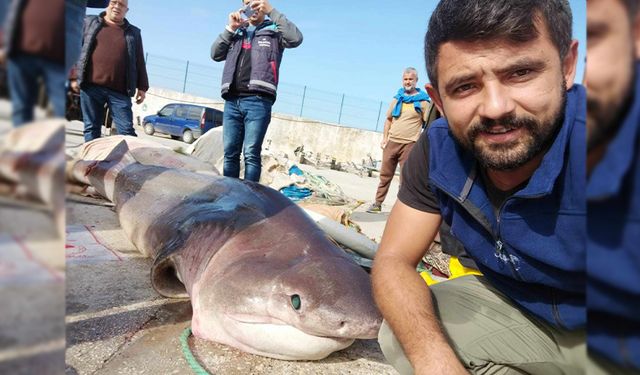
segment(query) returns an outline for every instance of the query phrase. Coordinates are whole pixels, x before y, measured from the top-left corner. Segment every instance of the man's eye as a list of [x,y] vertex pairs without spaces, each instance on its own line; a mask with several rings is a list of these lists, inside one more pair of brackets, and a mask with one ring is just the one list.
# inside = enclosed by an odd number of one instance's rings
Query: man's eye
[[455,88],[455,93],[462,93],[466,91],[470,90],[474,87],[473,86],[472,84],[464,84]]
[[516,71],[513,74],[514,77],[523,77],[531,73],[533,71],[530,69],[520,69]]

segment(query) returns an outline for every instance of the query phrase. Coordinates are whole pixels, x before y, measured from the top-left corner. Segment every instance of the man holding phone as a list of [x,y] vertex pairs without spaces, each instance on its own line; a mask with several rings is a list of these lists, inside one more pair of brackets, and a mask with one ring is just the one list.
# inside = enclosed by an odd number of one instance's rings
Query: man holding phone
[[276,97],[280,63],[285,48],[295,48],[301,44],[303,37],[297,27],[271,5],[268,0],[243,0],[243,7],[237,11],[230,14],[228,24],[211,46],[211,56],[214,61],[225,61],[221,88],[222,96],[226,101],[224,111],[223,127],[224,161],[223,176],[239,178],[240,172],[240,153],[244,153],[246,180],[259,182],[261,171],[261,148],[271,117],[271,109]]

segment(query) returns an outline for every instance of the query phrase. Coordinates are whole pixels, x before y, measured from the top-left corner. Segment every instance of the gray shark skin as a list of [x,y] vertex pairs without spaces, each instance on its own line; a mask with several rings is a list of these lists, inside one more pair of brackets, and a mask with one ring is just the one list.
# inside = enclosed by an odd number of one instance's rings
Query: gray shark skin
[[196,337],[225,344],[253,354],[288,360],[317,360],[351,345],[355,339],[370,339],[376,337],[382,319],[373,301],[369,276],[325,235],[300,208],[277,191],[259,184],[220,176],[203,175],[187,171],[137,163],[128,152],[126,144],[121,141],[104,161],[75,160],[70,169],[71,179],[91,185],[102,195],[114,203],[122,227],[137,249],[154,260],[151,272],[152,284],[159,294],[169,297],[189,297],[193,308],[192,331]]

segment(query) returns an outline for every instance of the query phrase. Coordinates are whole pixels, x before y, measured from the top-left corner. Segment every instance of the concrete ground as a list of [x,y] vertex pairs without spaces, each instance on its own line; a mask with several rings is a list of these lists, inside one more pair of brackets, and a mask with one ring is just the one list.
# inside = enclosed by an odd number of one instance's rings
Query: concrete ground
[[[154,292],[149,281],[150,260],[142,257],[125,236],[112,209],[98,201],[85,200],[81,202],[72,198],[67,201],[66,332],[67,339],[66,374],[191,374],[180,347],[179,336],[190,323],[191,307],[188,301],[162,298]],[[312,362],[299,362],[283,361],[246,354],[232,348],[191,337],[189,341],[196,358],[212,374],[392,374],[396,372],[385,361],[376,340],[357,340],[351,347],[333,354],[324,360]],[[348,196],[367,202],[355,210],[352,217],[366,235],[379,241],[389,211],[397,193],[397,179],[393,181],[389,196],[381,214],[369,214],[364,211],[375,195],[378,179],[329,170],[320,170],[304,165],[305,170],[325,177],[340,186]],[[82,123],[74,122],[67,127],[67,146],[71,147],[82,143]],[[140,128],[136,128],[139,135],[171,146],[184,145],[167,137],[146,136]],[[82,241],[86,246],[81,249],[75,248],[75,240]],[[87,238],[92,246],[86,245]]]
[[[0,374],[61,374],[64,367],[65,335],[64,317],[65,313],[64,296],[65,292],[64,275],[64,241],[57,233],[52,214],[41,207],[12,199],[0,193],[0,296],[3,302],[0,306]],[[0,101],[0,138],[12,128],[10,120],[11,104],[7,101]],[[43,113],[38,111],[37,117],[42,119]]]

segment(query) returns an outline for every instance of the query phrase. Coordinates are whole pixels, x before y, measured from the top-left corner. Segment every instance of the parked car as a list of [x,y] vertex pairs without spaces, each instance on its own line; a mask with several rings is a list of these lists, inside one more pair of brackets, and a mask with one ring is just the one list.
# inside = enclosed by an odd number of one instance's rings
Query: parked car
[[223,116],[223,112],[212,108],[196,105],[177,103],[166,104],[156,115],[151,115],[144,117],[142,125],[146,134],[151,135],[157,132],[170,135],[174,139],[181,139],[186,143],[191,143],[207,131],[211,129],[222,125]]

